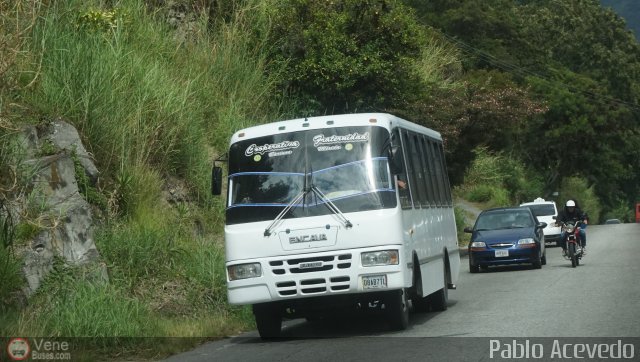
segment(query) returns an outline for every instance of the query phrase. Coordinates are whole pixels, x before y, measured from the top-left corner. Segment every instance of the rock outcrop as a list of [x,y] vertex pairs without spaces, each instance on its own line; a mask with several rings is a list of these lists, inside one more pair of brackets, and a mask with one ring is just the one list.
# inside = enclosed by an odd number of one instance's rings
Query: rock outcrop
[[[54,260],[58,257],[67,265],[88,267],[97,277],[107,280],[106,267],[99,262],[99,254],[94,241],[93,223],[91,206],[79,192],[74,160],[79,161],[88,179],[95,183],[98,178],[98,170],[83,145],[76,129],[62,120],[56,120],[43,127],[30,127],[25,130],[23,141],[26,153],[32,158],[26,161],[33,173],[29,195],[16,198],[13,203],[15,219],[19,222],[35,224],[39,231],[36,236],[25,245],[20,246],[24,262],[22,269],[27,282],[23,293],[28,297],[38,289],[42,281],[53,268]],[[44,148],[46,155],[42,156]]]

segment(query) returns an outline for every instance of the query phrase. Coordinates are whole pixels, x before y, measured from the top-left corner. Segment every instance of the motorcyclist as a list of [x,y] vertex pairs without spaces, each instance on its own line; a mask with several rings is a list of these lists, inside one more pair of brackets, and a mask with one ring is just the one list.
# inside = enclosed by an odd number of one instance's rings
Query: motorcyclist
[[[556,219],[556,225],[560,226],[562,221],[563,222],[571,221],[575,222],[581,220],[583,224],[579,230],[581,245],[584,254],[586,254],[586,231],[585,229],[588,224],[588,215],[579,208],[574,200],[569,199],[566,203],[564,209],[560,211],[560,212]],[[566,254],[566,243],[562,242],[561,246],[563,250],[563,254]],[[566,236],[566,231],[562,231],[561,240],[565,241],[564,240]]]

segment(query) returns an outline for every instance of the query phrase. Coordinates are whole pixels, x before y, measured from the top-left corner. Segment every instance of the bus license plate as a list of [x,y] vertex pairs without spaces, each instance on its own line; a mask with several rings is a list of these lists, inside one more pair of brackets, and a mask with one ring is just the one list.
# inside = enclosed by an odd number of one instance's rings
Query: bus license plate
[[496,250],[495,253],[495,257],[508,257],[509,255],[509,251],[507,250]]
[[363,284],[363,288],[366,289],[375,289],[386,288],[387,286],[387,280],[386,275],[372,275],[370,276],[363,276],[362,278]]

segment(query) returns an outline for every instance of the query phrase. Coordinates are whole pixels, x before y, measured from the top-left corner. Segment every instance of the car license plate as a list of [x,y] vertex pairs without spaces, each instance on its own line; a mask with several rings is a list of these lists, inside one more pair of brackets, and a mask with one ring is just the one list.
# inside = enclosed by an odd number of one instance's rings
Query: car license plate
[[508,257],[509,255],[509,251],[507,250],[495,250],[495,257]]
[[386,275],[371,275],[369,276],[363,276],[362,278],[363,284],[363,288],[366,289],[375,289],[386,288],[387,286],[387,280]]

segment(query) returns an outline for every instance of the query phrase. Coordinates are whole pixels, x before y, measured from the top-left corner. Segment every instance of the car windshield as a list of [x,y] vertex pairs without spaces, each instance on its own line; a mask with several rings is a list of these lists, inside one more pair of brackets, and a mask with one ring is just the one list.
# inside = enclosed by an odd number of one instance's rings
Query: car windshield
[[[392,184],[386,148],[389,141],[389,132],[380,127],[342,127],[336,128],[285,133],[242,141],[231,146],[229,153],[229,188],[227,213],[227,224],[271,220],[306,189],[313,185],[344,213],[395,207],[396,203],[395,189]],[[292,208],[284,218],[324,215],[331,212],[317,194],[307,193]]]
[[530,208],[533,213],[536,217],[543,216],[551,216],[556,215],[555,208],[553,204],[540,204],[532,205],[534,204],[530,205],[526,205],[526,207]]
[[533,220],[529,214],[525,212],[509,211],[495,211],[493,212],[486,212],[481,214],[476,222],[475,228],[477,231],[486,230],[506,229],[517,228],[527,228],[535,226]]

